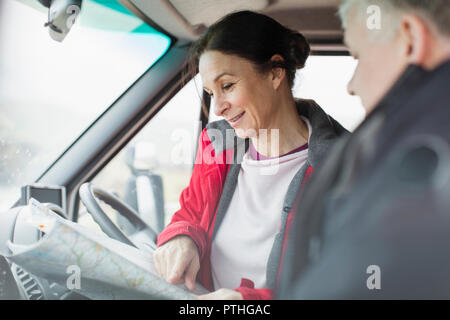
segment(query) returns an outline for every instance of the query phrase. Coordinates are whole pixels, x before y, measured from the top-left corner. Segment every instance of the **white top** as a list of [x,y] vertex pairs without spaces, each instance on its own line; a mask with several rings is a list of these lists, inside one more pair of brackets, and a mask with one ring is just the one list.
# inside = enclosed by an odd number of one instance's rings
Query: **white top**
[[[233,289],[240,286],[241,278],[246,278],[253,281],[256,288],[264,288],[266,284],[266,268],[269,256],[276,235],[280,229],[283,203],[290,183],[297,172],[305,163],[308,157],[308,148],[301,151],[274,159],[262,160],[253,160],[247,151],[243,158],[236,188],[225,216],[212,244],[211,259],[213,281],[215,290],[222,288]],[[308,120],[303,117],[308,127],[310,137],[312,130]]]

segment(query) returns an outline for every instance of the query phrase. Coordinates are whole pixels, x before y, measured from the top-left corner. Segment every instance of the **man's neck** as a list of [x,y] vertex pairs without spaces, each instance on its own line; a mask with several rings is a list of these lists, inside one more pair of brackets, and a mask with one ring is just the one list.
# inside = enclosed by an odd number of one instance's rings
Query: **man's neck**
[[426,70],[432,70],[450,59],[450,41],[448,36],[443,36],[441,35],[433,39],[432,44],[432,48],[433,49],[429,50],[430,54],[427,58],[423,66]]

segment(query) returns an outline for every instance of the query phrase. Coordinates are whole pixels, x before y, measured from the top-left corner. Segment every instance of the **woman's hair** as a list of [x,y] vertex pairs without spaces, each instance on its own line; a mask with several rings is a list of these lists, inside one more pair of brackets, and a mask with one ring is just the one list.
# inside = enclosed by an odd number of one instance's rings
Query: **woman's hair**
[[[270,17],[250,11],[240,11],[227,15],[209,27],[205,33],[191,47],[190,52],[189,71],[193,77],[198,71],[199,59],[203,53],[209,50],[216,50],[225,54],[232,54],[248,60],[254,64],[261,73],[279,67],[285,69],[289,86],[293,88],[296,70],[303,68],[310,52],[310,47],[303,35],[295,31],[285,27]],[[283,61],[272,61],[270,60],[274,54],[279,54],[283,59]]]

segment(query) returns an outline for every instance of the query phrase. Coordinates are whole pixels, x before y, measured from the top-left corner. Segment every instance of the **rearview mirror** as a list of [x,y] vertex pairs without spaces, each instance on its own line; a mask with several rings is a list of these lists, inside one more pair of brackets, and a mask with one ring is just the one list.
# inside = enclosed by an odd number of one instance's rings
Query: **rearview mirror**
[[69,32],[76,20],[81,10],[81,6],[82,0],[38,0],[41,4],[48,8],[49,8],[48,15],[48,20],[44,26],[49,28],[49,33],[52,39],[59,42],[62,42]]

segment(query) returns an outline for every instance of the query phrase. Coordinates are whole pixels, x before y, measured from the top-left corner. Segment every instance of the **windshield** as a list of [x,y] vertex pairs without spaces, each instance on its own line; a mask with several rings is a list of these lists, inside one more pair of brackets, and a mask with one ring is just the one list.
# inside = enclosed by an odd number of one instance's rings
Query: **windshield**
[[35,181],[80,134],[150,67],[165,53],[170,45],[170,38],[152,28],[130,13],[115,0],[84,0],[77,21],[62,43],[52,40],[44,24],[47,20],[47,9],[36,0],[1,0],[0,6],[0,210],[6,210],[19,198],[21,186]]

